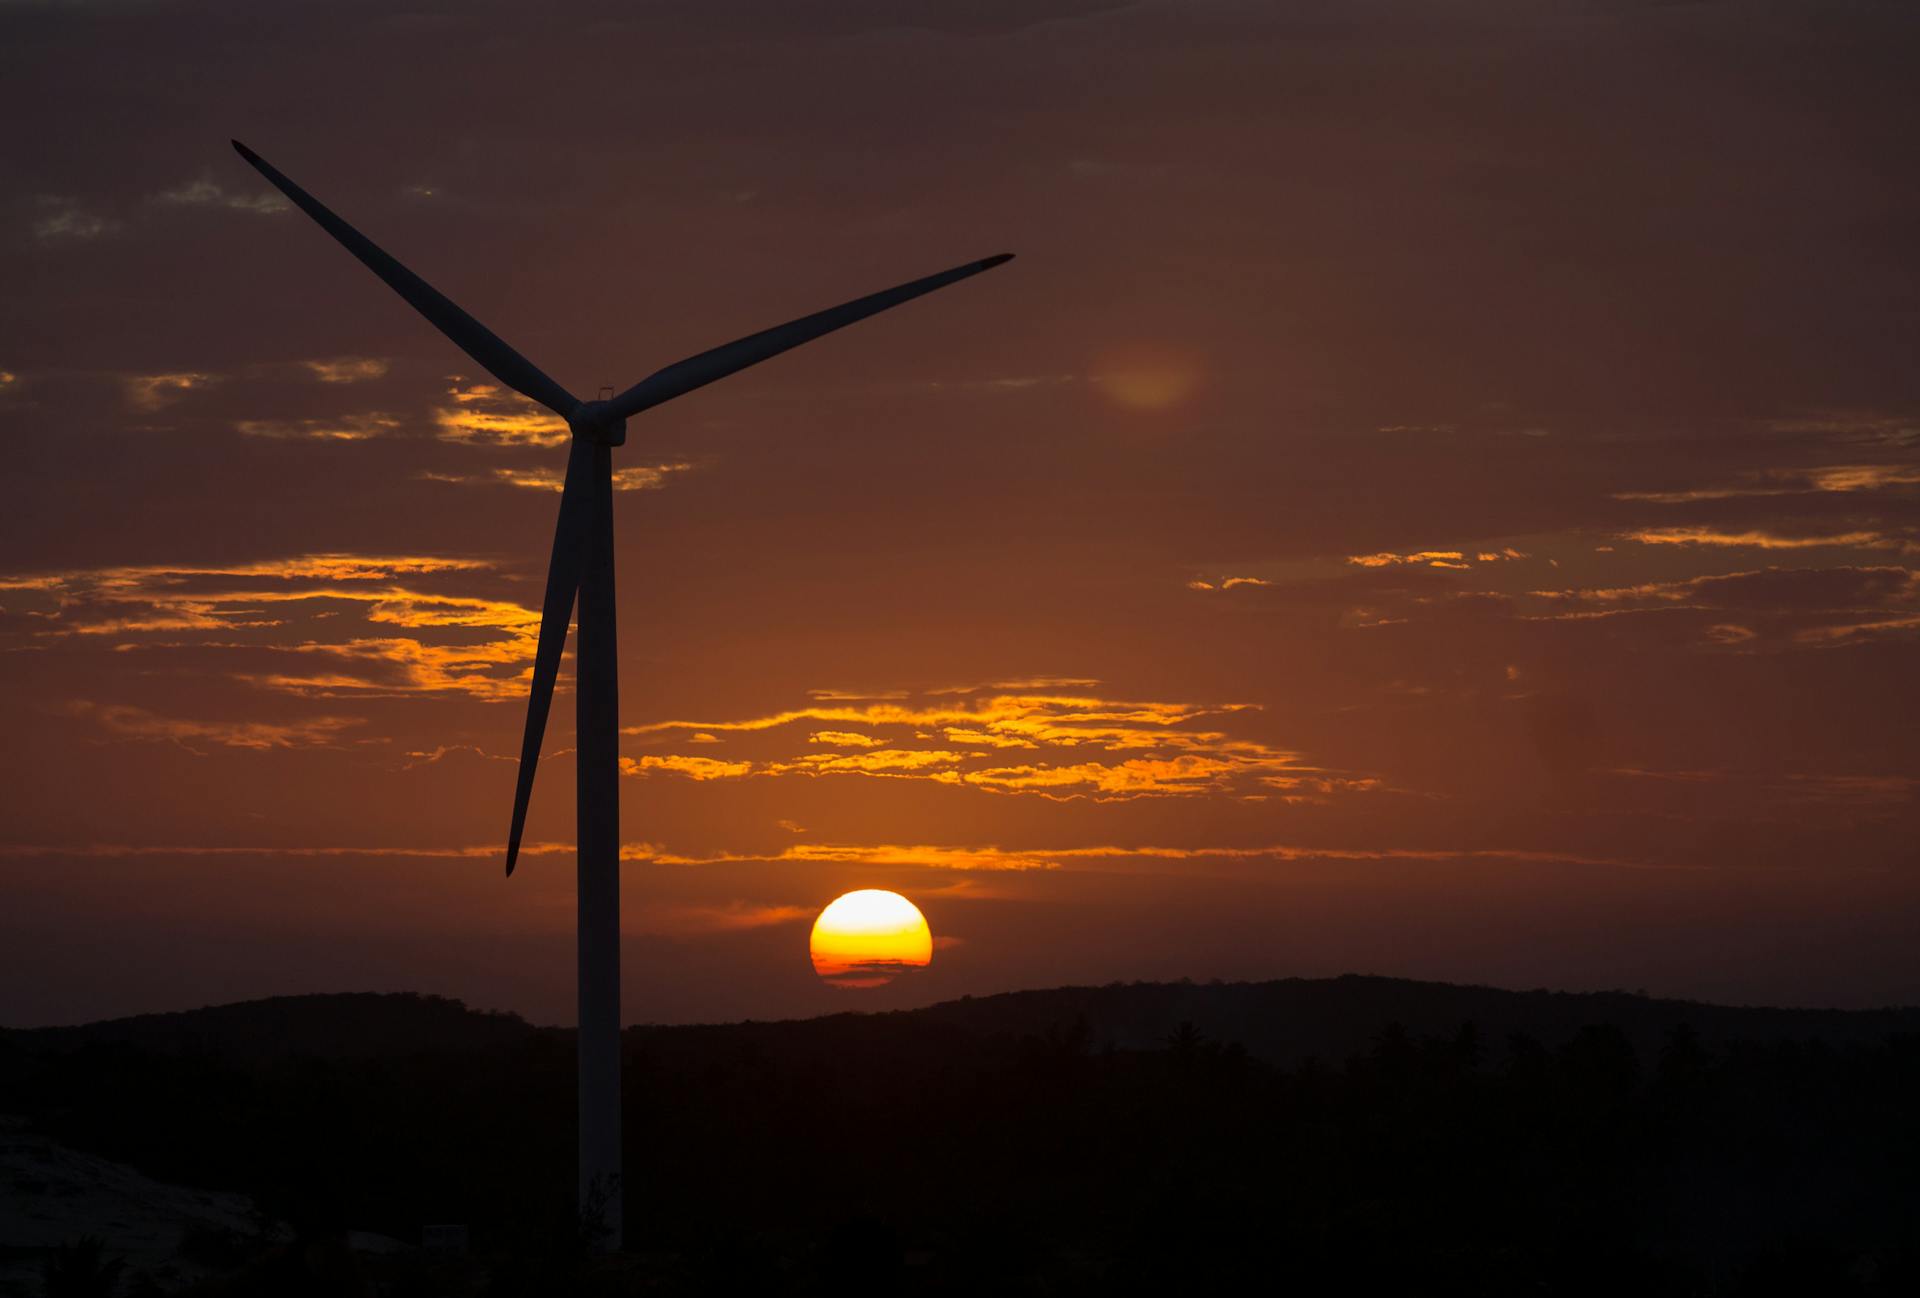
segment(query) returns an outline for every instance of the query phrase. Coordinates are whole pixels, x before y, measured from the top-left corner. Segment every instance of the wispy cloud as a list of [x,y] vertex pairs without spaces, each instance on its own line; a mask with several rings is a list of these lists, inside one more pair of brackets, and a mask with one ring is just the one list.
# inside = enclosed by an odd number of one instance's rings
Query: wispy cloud
[[344,356],[331,358],[306,360],[300,363],[318,382],[340,385],[371,381],[384,377],[390,370],[391,362],[383,358]]
[[540,613],[510,600],[423,588],[420,581],[470,580],[493,569],[486,561],[447,557],[318,554],[224,565],[129,566],[0,577],[0,591],[15,592],[8,608],[28,620],[11,638],[30,646],[67,637],[101,638],[125,650],[194,648],[213,653],[240,653],[246,665],[229,673],[233,679],[282,692],[324,697],[458,693],[486,699],[521,699]]
[[1615,499],[1672,504],[1681,504],[1747,497],[1771,497],[1827,493],[1843,494],[1877,491],[1900,486],[1920,485],[1920,466],[1908,464],[1855,464],[1814,467],[1768,469],[1750,472],[1733,484],[1667,491],[1640,491],[1615,493]]
[[974,692],[972,687],[904,699],[818,700],[808,707],[727,720],[669,720],[631,727],[625,732],[659,744],[694,733],[736,746],[726,758],[672,754],[631,760],[629,774],[678,774],[701,780],[841,776],[920,780],[952,787],[1061,800],[1123,801],[1149,797],[1221,796],[1252,800],[1315,799],[1379,788],[1369,777],[1321,771],[1292,751],[1195,723],[1258,711],[1250,705],[1127,700],[1049,688],[1044,692]]
[[399,418],[381,411],[368,411],[325,418],[237,420],[234,425],[235,430],[247,436],[284,440],[293,439],[343,441],[360,441],[394,434],[404,426]]
[[1386,551],[1369,554],[1347,556],[1346,564],[1373,569],[1403,566],[1423,566],[1433,568],[1464,570],[1471,568],[1476,563],[1485,564],[1525,559],[1530,556],[1515,548],[1509,546],[1498,549],[1454,550],[1428,550],[1405,552]]
[[448,403],[434,408],[432,414],[439,436],[446,440],[482,444],[556,446],[567,442],[570,434],[565,422],[542,407],[516,393],[490,383],[470,383],[455,375],[447,391]]
[[262,751],[298,748],[335,746],[342,732],[362,723],[357,718],[321,717],[289,722],[199,720],[159,715],[137,707],[79,700],[67,705],[71,715],[91,721],[118,737],[139,740],[172,742],[197,753],[201,744]]
[[630,775],[644,775],[655,771],[671,773],[699,781],[745,777],[754,769],[751,761],[728,761],[689,755],[646,755],[638,758],[622,757],[620,763],[623,772]]
[[1768,648],[1821,647],[1909,633],[1920,623],[1920,574],[1900,565],[1815,568],[1768,568],[1622,586],[1532,591],[1527,598],[1546,602],[1546,613],[1520,613],[1522,620],[1572,621],[1613,619],[1655,614],[1689,616],[1707,645],[1746,651]]
[[[518,467],[498,466],[484,472],[472,473],[429,471],[420,474],[421,479],[464,485],[510,486],[558,493],[564,488],[564,471],[558,467]],[[665,486],[669,475],[691,469],[692,465],[686,462],[664,462],[659,464],[630,466],[615,469],[612,474],[613,490],[620,491],[656,489]]]
[[880,746],[881,741],[865,734],[850,732],[829,730],[815,732],[808,737],[808,743],[821,744],[844,747],[869,748]]
[[1618,767],[1602,772],[1616,778],[1695,786],[1742,786],[1770,800],[1819,805],[1859,811],[1890,811],[1909,804],[1920,791],[1920,777],[1901,774],[1812,772],[1758,773],[1724,769],[1663,769],[1640,767]]
[[124,375],[121,381],[129,405],[138,412],[151,413],[172,404],[189,393],[209,388],[220,381],[218,376],[205,373],[184,371],[178,372]]
[[[1297,862],[1484,861],[1611,868],[1674,868],[1655,861],[1588,853],[1515,847],[1419,846],[1328,846],[1304,844],[1271,844],[1248,846],[1193,846],[1097,844],[1052,848],[1009,848],[998,845],[799,843],[771,853],[739,851],[678,852],[654,843],[631,843],[621,849],[622,860],[686,867],[760,863],[940,870],[981,874],[1122,867],[1132,863],[1187,862]],[[112,858],[220,856],[412,858],[491,861],[504,857],[504,843],[438,847],[363,845],[312,846],[91,843],[62,844],[0,843],[0,857],[81,857]],[[692,907],[696,911],[744,911],[762,923],[779,923],[813,914],[793,907],[761,907],[741,902],[714,907]],[[568,856],[575,851],[572,843],[543,841],[522,845],[522,856]],[[723,918],[714,927],[728,927]]]
[[1426,847],[1330,847],[1296,844],[1276,844],[1242,847],[1095,844],[1060,848],[1009,849],[996,845],[931,845],[814,843],[793,845],[771,855],[725,852],[685,854],[646,844],[629,857],[669,865],[697,866],[754,862],[828,864],[982,872],[1052,871],[1092,865],[1122,865],[1132,862],[1233,861],[1326,861],[1333,862],[1485,860],[1630,868],[1648,863],[1624,858],[1548,850],[1448,846]]
[[1648,545],[1689,546],[1728,548],[1739,547],[1767,550],[1790,550],[1828,548],[1912,550],[1917,548],[1913,542],[1888,535],[1880,531],[1862,530],[1822,535],[1787,535],[1759,528],[1735,531],[1705,526],[1677,526],[1643,529],[1619,534],[1619,538]]
[[77,198],[51,194],[35,195],[32,206],[36,212],[30,227],[34,238],[44,244],[86,243],[117,232],[121,227],[121,222],[86,209]]
[[1435,568],[1464,569],[1468,567],[1464,553],[1459,551],[1435,551],[1410,552],[1380,552],[1369,554],[1348,556],[1346,562],[1351,565],[1368,568],[1376,568],[1403,565],[1420,565]]
[[193,208],[219,208],[265,215],[277,214],[291,210],[291,204],[279,194],[271,191],[251,192],[232,192],[204,176],[153,195],[151,201],[162,206]]

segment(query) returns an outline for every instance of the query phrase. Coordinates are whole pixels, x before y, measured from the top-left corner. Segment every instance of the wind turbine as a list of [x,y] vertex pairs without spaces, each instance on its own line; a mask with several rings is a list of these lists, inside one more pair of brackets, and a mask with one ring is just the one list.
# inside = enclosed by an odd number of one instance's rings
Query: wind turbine
[[579,1201],[583,1220],[611,1251],[622,1246],[622,1163],[620,1058],[618,722],[611,449],[625,443],[627,418],[840,328],[1011,260],[1011,253],[975,261],[767,329],[666,366],[610,400],[582,401],[236,139],[232,145],[247,162],[480,366],[507,386],[565,418],[572,436],[544,598],[506,858],[506,873],[512,875],[576,591],[578,595],[576,670]]

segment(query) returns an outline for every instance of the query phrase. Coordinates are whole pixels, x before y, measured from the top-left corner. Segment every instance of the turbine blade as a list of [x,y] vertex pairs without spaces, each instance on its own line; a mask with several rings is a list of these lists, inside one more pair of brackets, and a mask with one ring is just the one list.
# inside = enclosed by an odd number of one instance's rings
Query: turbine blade
[[977,261],[824,310],[692,356],[655,373],[612,400],[613,415],[623,419],[887,309],[1012,260],[1012,254],[1003,254]]
[[243,144],[235,139],[232,146],[247,162],[485,370],[502,383],[566,418],[580,402],[560,385],[456,305],[368,239]]
[[548,573],[528,707],[506,861],[506,874],[512,875],[522,838],[528,805],[574,601],[585,564],[591,508],[593,444],[577,437],[572,443],[556,527],[554,546]]

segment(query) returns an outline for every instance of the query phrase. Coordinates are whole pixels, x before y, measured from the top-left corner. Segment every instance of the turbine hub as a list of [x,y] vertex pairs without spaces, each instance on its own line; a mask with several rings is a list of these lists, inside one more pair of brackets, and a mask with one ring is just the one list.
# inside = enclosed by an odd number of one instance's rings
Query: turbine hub
[[612,447],[623,445],[626,439],[626,420],[615,416],[609,401],[596,400],[581,403],[568,418],[569,427],[575,437]]

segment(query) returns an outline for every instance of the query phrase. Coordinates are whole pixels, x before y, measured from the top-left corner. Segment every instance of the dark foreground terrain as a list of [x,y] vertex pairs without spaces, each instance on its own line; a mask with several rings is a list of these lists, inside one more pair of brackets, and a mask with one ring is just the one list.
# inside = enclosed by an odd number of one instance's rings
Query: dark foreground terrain
[[[99,1279],[117,1253],[110,1228],[93,1244],[46,1255],[57,1293],[344,1294],[788,1293],[897,1294],[1200,1292],[1256,1282],[1262,1292],[1445,1294],[1912,1294],[1920,1289],[1920,1013],[1731,1009],[1618,994],[1571,995],[1349,978],[1236,985],[1126,985],[969,999],[913,1012],[627,1032],[628,1256],[593,1260],[573,1217],[573,1062],[571,1034],[425,997],[353,995],[289,998],[77,1027],[0,1033],[0,1108],[44,1140],[166,1183],[251,1197],[256,1222],[184,1229],[176,1266],[124,1267],[112,1290]],[[436,1222],[467,1226],[467,1253],[349,1249],[349,1229],[413,1244]],[[35,1209],[58,1191],[27,1173],[0,1192]]]

